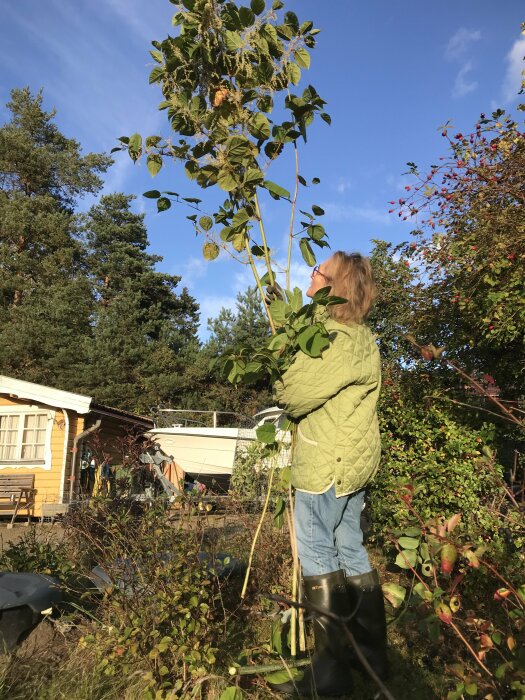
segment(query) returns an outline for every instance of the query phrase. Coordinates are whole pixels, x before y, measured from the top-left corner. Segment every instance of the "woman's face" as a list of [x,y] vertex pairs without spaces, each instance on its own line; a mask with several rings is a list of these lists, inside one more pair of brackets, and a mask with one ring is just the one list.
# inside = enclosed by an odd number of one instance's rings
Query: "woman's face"
[[332,265],[332,258],[329,258],[328,260],[314,267],[311,274],[310,286],[306,292],[306,295],[311,298],[315,295],[316,292],[325,287],[331,287],[331,278],[330,274]]

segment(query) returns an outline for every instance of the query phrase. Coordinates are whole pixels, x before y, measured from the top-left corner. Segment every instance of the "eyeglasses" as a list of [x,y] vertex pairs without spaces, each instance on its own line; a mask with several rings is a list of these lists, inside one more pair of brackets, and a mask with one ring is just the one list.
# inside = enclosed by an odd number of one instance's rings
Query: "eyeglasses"
[[311,273],[311,277],[315,277],[317,275],[323,276],[322,277],[327,280],[330,280],[330,277],[329,277],[320,271],[320,265],[315,265],[317,266],[314,266]]

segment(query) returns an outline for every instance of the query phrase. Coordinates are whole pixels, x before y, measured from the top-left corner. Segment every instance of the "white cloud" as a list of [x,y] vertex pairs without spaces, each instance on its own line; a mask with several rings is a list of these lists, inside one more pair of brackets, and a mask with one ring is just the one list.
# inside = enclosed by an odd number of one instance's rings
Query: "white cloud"
[[515,99],[521,87],[523,76],[525,48],[525,36],[515,41],[511,49],[506,56],[507,68],[503,85],[503,98],[505,102],[510,102]]
[[180,270],[180,264],[177,268],[178,272],[176,273],[181,275],[184,286],[190,288],[194,286],[197,279],[199,279],[205,276],[208,267],[210,263],[203,258],[191,257]]
[[350,189],[351,189],[352,185],[352,184],[349,178],[344,177],[340,177],[338,181],[335,186],[335,189],[338,193],[343,194]]
[[462,64],[455,78],[452,94],[453,98],[460,98],[476,90],[478,86],[478,82],[467,78],[468,74],[472,72],[473,68],[473,62],[467,58],[471,45],[481,39],[481,32],[478,30],[471,30],[464,28],[460,28],[450,39],[445,49],[444,55],[446,60]]
[[326,215],[327,220],[335,222],[340,222],[358,220],[365,221],[376,224],[387,225],[391,225],[391,217],[384,211],[376,209],[372,207],[366,206],[343,205],[335,203],[329,203],[323,205]]
[[235,296],[204,295],[198,299],[200,308],[201,318],[201,326],[206,327],[208,319],[217,317],[221,309],[224,308],[235,310],[236,308],[236,300]]
[[481,32],[478,30],[469,30],[461,27],[450,39],[445,50],[445,58],[450,61],[459,60],[463,59],[469,47],[472,43],[481,40]]
[[478,86],[478,81],[470,81],[466,78],[473,68],[472,64],[469,60],[461,68],[456,77],[452,93],[454,98],[460,98],[476,90]]
[[125,23],[136,35],[142,41],[150,42],[154,37],[152,24],[147,20],[148,16],[155,16],[155,12],[145,14],[140,2],[133,0],[108,0],[109,6],[121,21]]

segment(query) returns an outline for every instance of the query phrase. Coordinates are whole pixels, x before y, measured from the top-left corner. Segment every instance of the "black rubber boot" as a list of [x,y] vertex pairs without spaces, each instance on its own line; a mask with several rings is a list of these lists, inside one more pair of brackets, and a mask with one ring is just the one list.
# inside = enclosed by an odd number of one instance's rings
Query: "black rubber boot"
[[[352,687],[352,679],[348,661],[348,643],[341,625],[325,616],[316,613],[313,624],[314,634],[314,651],[311,665],[305,668],[301,679],[278,684],[268,683],[274,691],[288,694],[294,694],[301,697],[336,696],[350,694]],[[342,617],[348,616],[350,611],[344,571],[340,570],[325,575],[304,577],[304,596],[307,601]]]
[[[350,611],[353,615],[348,625],[349,629],[363,654],[377,675],[384,681],[388,676],[388,662],[386,650],[387,645],[386,622],[383,595],[377,571],[374,570],[365,574],[346,577],[347,590],[350,606]],[[350,651],[349,658],[350,662],[354,667],[366,672],[355,653]]]

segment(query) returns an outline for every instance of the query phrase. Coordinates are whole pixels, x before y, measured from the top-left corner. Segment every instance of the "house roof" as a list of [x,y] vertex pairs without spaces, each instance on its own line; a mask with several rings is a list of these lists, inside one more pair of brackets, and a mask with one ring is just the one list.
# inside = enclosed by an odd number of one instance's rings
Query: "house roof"
[[10,397],[30,401],[74,411],[79,414],[94,412],[119,418],[130,422],[143,424],[147,428],[152,427],[153,421],[149,418],[93,402],[92,397],[65,391],[44,385],[13,378],[0,374],[0,394],[6,394]]

